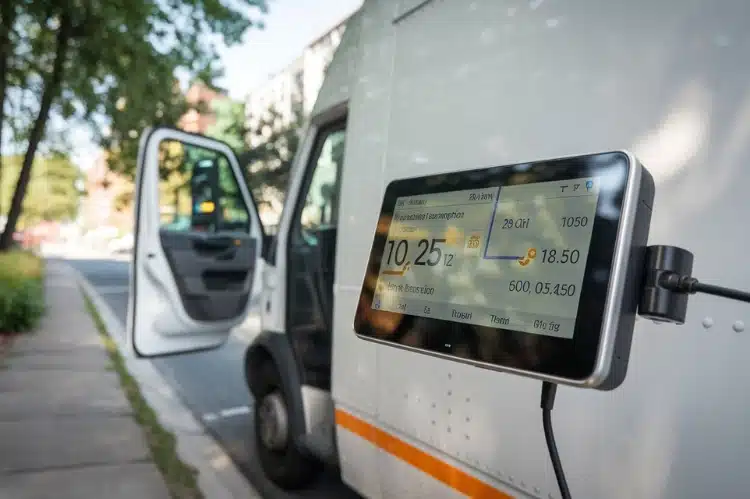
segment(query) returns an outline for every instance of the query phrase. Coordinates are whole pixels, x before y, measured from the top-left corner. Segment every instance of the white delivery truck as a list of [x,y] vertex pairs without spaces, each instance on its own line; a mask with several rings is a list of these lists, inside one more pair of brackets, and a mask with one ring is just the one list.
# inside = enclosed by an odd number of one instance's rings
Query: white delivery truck
[[[539,380],[558,368],[545,363],[543,346],[564,350],[585,306],[611,312],[613,286],[586,289],[609,278],[586,267],[600,251],[627,262],[617,239],[594,241],[613,206],[631,201],[605,194],[631,177],[611,175],[598,187],[582,172],[577,187],[552,178],[546,188],[599,194],[599,204],[566,205],[529,214],[517,208],[540,196],[506,184],[479,186],[474,170],[492,171],[512,184],[534,182],[548,171],[533,162],[586,155],[623,150],[631,168],[637,158],[653,178],[650,230],[647,243],[677,245],[693,252],[695,276],[741,288],[750,282],[747,260],[750,171],[750,3],[745,0],[367,0],[351,21],[329,68],[294,165],[278,235],[266,237],[248,186],[231,149],[215,140],[165,128],[148,129],[142,136],[137,184],[137,221],[128,333],[136,355],[151,357],[217,347],[246,319],[251,295],[260,296],[262,330],[247,349],[245,371],[254,396],[258,456],[267,475],[284,488],[304,487],[321,461],[338,466],[343,481],[365,497],[561,497],[539,414]],[[742,394],[750,385],[748,368],[750,305],[700,294],[691,298],[683,326],[635,320],[627,373],[606,390],[582,389],[563,374],[554,417],[557,447],[574,498],[741,498],[750,495],[750,399]],[[499,235],[503,229],[524,230],[543,218],[560,219],[558,230],[569,230],[558,247],[531,247],[522,255]],[[467,199],[421,196],[403,185],[418,177],[425,192],[454,178]],[[435,301],[415,315],[439,314],[449,328],[418,328],[407,293]],[[584,269],[544,281],[543,264],[552,261]],[[472,202],[489,205],[496,227],[469,226],[481,218]],[[522,326],[524,306],[538,302],[547,316]],[[490,258],[509,259],[510,274],[497,274],[498,296],[488,280],[500,264]],[[466,340],[467,325],[501,336]],[[399,222],[400,239],[392,238],[386,221]],[[439,226],[446,230],[440,238],[419,239]],[[581,383],[594,388],[608,371]],[[620,359],[613,351],[599,348],[597,355]],[[448,255],[464,273],[451,274]],[[528,293],[526,302],[509,297],[513,293]],[[469,256],[479,262],[467,275]]]

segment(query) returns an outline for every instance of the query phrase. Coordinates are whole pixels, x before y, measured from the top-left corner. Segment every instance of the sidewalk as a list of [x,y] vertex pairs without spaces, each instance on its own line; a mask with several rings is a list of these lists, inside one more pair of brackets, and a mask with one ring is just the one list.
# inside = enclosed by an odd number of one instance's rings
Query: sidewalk
[[48,261],[46,285],[47,313],[36,333],[19,336],[0,359],[0,499],[133,499],[165,499],[169,496],[161,475],[151,459],[141,427],[133,420],[131,408],[121,389],[117,373],[111,370],[109,358],[85,305],[75,274],[65,265]]

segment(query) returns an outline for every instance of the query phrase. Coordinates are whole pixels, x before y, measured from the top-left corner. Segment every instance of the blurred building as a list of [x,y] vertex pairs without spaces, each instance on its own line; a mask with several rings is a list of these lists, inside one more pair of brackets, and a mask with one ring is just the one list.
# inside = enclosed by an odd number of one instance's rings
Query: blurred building
[[[294,117],[297,110],[301,111],[304,116],[311,112],[324,78],[326,70],[341,40],[346,23],[353,13],[347,17],[307,46],[293,62],[250,91],[246,99],[246,114],[247,124],[250,129],[255,129],[269,110],[273,108],[279,113],[279,127],[289,124]],[[264,142],[262,136],[250,136],[250,147],[255,147]]]
[[[106,152],[101,152],[94,164],[86,171],[85,186],[87,194],[81,203],[80,218],[81,225],[88,231],[103,234],[102,238],[107,239],[119,234],[128,233],[133,230],[134,224],[132,201],[133,189],[132,182],[108,169]],[[195,83],[186,91],[186,100],[193,106],[199,107],[201,111],[192,109],[178,120],[178,126],[183,130],[194,133],[204,133],[215,121],[215,117],[211,111],[211,103],[218,99],[227,99],[227,96],[200,83]]]
[[[323,82],[326,71],[342,38],[347,22],[354,13],[350,13],[346,18],[339,22],[305,47],[300,55],[287,66],[250,90],[245,100],[246,128],[257,131],[261,123],[279,130],[291,124],[295,118],[308,116],[312,110]],[[267,204],[260,206],[260,217],[267,231],[274,232],[278,224],[283,206],[283,200],[266,197]],[[271,134],[271,130],[263,130],[261,135],[253,133],[248,136],[250,149],[261,146]],[[271,116],[271,110],[278,114],[272,122],[268,120]]]
[[132,207],[127,206],[118,210],[117,198],[126,197],[132,193],[132,183],[124,177],[110,171],[107,165],[107,157],[105,152],[101,152],[95,162],[86,172],[85,185],[86,195],[81,204],[80,216],[83,227],[88,230],[105,229],[115,229],[119,232],[125,232],[132,231],[134,222]]
[[198,82],[191,85],[187,91],[185,96],[188,103],[194,107],[181,117],[178,123],[178,127],[188,132],[194,133],[205,134],[208,128],[215,123],[216,119],[212,111],[211,103],[217,100],[223,100],[228,99],[227,95],[210,88],[202,83]]

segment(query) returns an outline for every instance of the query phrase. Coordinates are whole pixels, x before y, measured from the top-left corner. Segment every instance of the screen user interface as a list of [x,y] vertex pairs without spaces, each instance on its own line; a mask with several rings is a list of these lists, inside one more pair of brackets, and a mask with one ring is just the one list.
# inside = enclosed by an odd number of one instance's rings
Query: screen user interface
[[588,255],[599,193],[596,176],[572,179],[401,197],[397,199],[383,253],[372,305],[372,309],[565,338],[573,338],[583,278]]

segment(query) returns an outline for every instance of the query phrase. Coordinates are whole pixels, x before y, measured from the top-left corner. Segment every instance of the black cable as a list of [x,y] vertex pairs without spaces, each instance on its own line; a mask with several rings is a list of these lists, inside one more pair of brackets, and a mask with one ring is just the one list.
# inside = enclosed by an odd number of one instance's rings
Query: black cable
[[726,298],[750,303],[750,293],[739,290],[713,285],[701,283],[697,279],[690,277],[681,275],[671,272],[662,273],[658,283],[665,288],[677,292],[694,294],[699,292],[702,293]]
[[694,291],[736,300],[750,303],[750,293],[738,290],[698,282],[693,286]]
[[556,445],[551,420],[551,414],[554,404],[557,385],[550,382],[544,381],[542,385],[541,403],[543,424],[544,433],[550,457],[562,498],[563,499],[571,499],[571,495],[566,480]]

